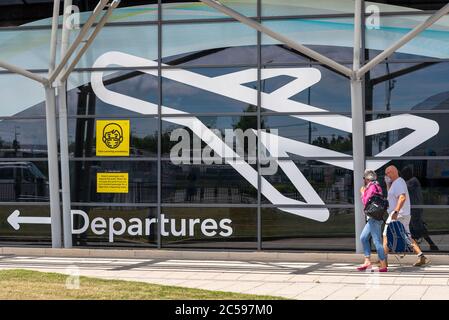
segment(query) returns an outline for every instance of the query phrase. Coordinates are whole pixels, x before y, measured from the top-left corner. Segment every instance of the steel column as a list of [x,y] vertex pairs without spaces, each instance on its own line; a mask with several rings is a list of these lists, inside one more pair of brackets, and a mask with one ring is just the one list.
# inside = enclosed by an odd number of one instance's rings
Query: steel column
[[[363,204],[360,195],[360,190],[363,186],[363,182],[362,178],[365,170],[365,125],[364,112],[363,89],[363,79],[352,78],[351,81],[351,92],[352,130],[354,174],[354,197],[356,248],[356,253],[362,253],[363,249],[360,237],[366,222],[363,213]],[[355,73],[359,69],[361,64],[361,57],[363,24],[362,17],[364,17],[363,8],[363,0],[356,0],[355,4],[354,29],[354,40],[353,69]]]
[[[62,210],[63,222],[63,228],[64,248],[72,248],[72,228],[71,207],[70,184],[69,148],[68,140],[67,99],[67,83],[66,80],[58,82],[58,88],[59,119],[60,141],[61,181]],[[69,43],[70,31],[66,25],[69,17],[69,13],[67,10],[72,4],[72,0],[65,0],[64,3],[62,35],[61,46],[61,57],[66,54]],[[63,73],[67,68],[63,68]]]

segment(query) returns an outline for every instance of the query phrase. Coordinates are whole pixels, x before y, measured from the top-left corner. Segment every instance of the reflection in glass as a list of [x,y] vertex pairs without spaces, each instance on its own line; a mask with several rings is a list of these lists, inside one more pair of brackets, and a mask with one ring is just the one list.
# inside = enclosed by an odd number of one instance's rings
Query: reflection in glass
[[[449,120],[449,114],[442,113],[436,114],[426,113],[424,114],[417,114],[413,116],[434,121],[439,125],[439,130],[437,134],[424,142],[416,146],[410,151],[403,155],[407,156],[449,156],[449,131],[447,127],[447,124]],[[395,144],[401,144],[402,141],[415,131],[407,128],[397,130],[393,130],[366,137],[366,152],[367,156],[374,156]],[[366,121],[373,121],[396,116],[391,114],[375,114],[366,116]],[[406,123],[402,123],[398,122],[398,124],[408,125]],[[398,154],[398,156],[402,156],[402,154]]]
[[[300,119],[290,116],[264,116],[262,119],[263,127],[268,130],[276,129],[281,137],[282,137],[305,143],[326,149],[331,150],[350,155],[352,154],[352,134],[311,122]],[[312,116],[308,116],[309,119],[314,117]]]
[[[216,49],[224,50],[227,48],[234,47],[255,46],[257,43],[257,31],[239,22],[226,22],[224,23],[200,23],[164,25],[162,31],[163,35],[162,40],[162,56],[165,58],[174,56],[178,54],[183,54],[191,52],[199,52],[206,50],[204,53],[193,54],[190,60],[194,59],[201,58],[201,63],[206,65],[212,62],[207,58],[202,58],[203,55],[216,52],[214,50],[210,52],[207,50]],[[220,59],[213,59],[213,64],[225,64],[232,61],[233,63],[257,65],[257,54],[248,55],[242,54],[238,55],[239,59],[233,58],[229,54],[225,56],[218,54],[218,57],[224,57],[224,61],[220,62]],[[236,51],[243,53],[241,49]],[[169,62],[164,59],[164,63]]]
[[[324,203],[329,204],[352,204],[354,200],[353,189],[353,174],[351,170],[344,169],[336,166],[317,161],[301,161],[297,160],[293,161],[298,170],[302,173],[310,184],[310,186],[304,186],[299,190],[295,187],[290,178],[282,169],[281,166],[284,163],[289,163],[289,160],[280,160],[280,166],[275,174],[267,175],[262,176],[266,179],[282,194],[287,197],[294,200],[306,202],[300,192],[310,187],[316,191]],[[265,204],[269,202],[262,194],[262,200]]]
[[[126,107],[132,108],[132,105],[113,105],[106,103],[97,97],[90,84],[92,73],[85,72],[81,73],[78,72],[71,75],[69,79],[71,83],[75,88],[69,91],[67,101],[69,115],[93,115],[106,116],[110,115],[123,116],[137,116],[141,114],[130,110]],[[134,98],[157,105],[159,94],[157,77],[150,74],[144,73],[137,71],[114,71],[114,72],[104,72],[103,83],[107,90],[125,96]],[[155,72],[157,75],[157,70],[152,69],[147,72]],[[144,114],[152,114],[152,112],[147,112]],[[156,110],[153,114],[158,114]]]
[[395,165],[398,169],[401,175],[405,175],[404,179],[408,177],[407,181],[413,178],[416,184],[416,180],[419,182],[422,195],[422,201],[420,196],[413,199],[419,198],[419,200],[415,202],[415,206],[422,205],[449,205],[449,160],[393,160],[376,171],[380,182],[384,183],[384,173],[387,166],[391,165]]
[[289,249],[312,250],[355,250],[354,227],[354,209],[330,209],[330,216],[329,220],[323,223],[304,218],[272,208],[262,208],[262,247],[265,249]]
[[[257,112],[257,88],[255,83],[257,78],[257,72],[255,68],[250,71],[254,76],[254,81],[247,86],[243,101],[239,100],[238,97],[230,96],[228,86],[234,86],[239,91],[239,83],[229,83],[230,79],[216,80],[212,78],[246,70],[239,68],[200,68],[202,69],[176,70],[164,70],[162,74],[162,92],[163,96],[162,101],[163,106],[173,110],[162,109],[162,113],[166,114],[183,112],[194,113],[211,113],[242,112]],[[204,90],[200,88],[211,83],[217,83],[214,87],[209,90]],[[175,81],[180,78],[186,82]],[[199,81],[198,73],[202,76]]]
[[371,79],[367,82],[368,88],[366,98],[367,110],[382,111],[398,111],[449,110],[449,63],[444,62],[400,63],[391,63],[387,62],[376,67],[370,74]]
[[[157,200],[157,166],[155,161],[71,161],[71,173],[72,193],[71,197],[73,202],[131,203],[155,203]],[[97,173],[109,173],[128,173],[128,193],[97,193]]]
[[44,119],[37,119],[35,120],[0,120],[0,158],[35,158],[37,157],[46,158],[47,156],[46,124]]
[[49,201],[49,187],[47,173],[47,162],[31,162],[27,161],[19,162],[8,162],[0,161],[0,202],[44,202]]
[[[301,66],[301,68],[312,68],[317,70],[322,74],[319,82],[297,93],[290,97],[284,97],[300,103],[305,104],[322,109],[324,112],[331,111],[329,112],[349,113],[351,112],[350,87],[350,82],[347,78],[319,65],[313,65],[309,66]],[[263,80],[261,83],[261,91],[269,94],[270,93],[288,84],[286,77],[276,77]],[[264,98],[262,95],[262,106],[266,103]],[[301,105],[298,103],[298,112],[301,111]],[[282,100],[280,100],[278,107],[282,107]],[[272,111],[267,108],[261,110],[269,112]]]
[[191,203],[252,204],[257,203],[257,190],[234,169],[229,165],[225,164],[217,165],[207,165],[203,164],[199,165],[192,164],[188,165],[176,165],[168,161],[162,161],[162,201],[165,203]]

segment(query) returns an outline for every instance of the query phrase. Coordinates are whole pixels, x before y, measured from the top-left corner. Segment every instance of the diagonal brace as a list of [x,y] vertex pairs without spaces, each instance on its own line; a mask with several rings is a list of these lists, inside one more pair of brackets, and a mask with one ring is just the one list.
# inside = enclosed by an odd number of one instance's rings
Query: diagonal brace
[[214,0],[199,0],[203,3],[249,26],[254,29],[271,37],[274,39],[279,41],[296,50],[312,59],[313,59],[351,78],[353,77],[354,73],[351,69],[323,55],[280,34],[247,17],[232,9]]
[[66,81],[69,76],[76,66],[84,54],[93,42],[104,26],[112,14],[114,9],[120,4],[120,0],[114,0],[110,5],[107,11],[103,16],[92,33],[71,63],[69,67],[61,73],[60,80],[62,82]]
[[435,13],[426,20],[417,26],[395,43],[381,53],[361,68],[356,72],[356,78],[360,79],[368,72],[383,61],[395,53],[398,49],[402,47],[408,43],[416,37],[422,32],[427,29],[434,24],[444,16],[449,13],[449,3]]
[[93,24],[102,11],[106,6],[110,0],[100,0],[93,12],[86,22],[73,43],[72,44],[59,64],[54,71],[50,74],[49,79],[49,83],[53,83],[60,74],[63,69],[66,65],[70,58],[73,54],[86,35]]

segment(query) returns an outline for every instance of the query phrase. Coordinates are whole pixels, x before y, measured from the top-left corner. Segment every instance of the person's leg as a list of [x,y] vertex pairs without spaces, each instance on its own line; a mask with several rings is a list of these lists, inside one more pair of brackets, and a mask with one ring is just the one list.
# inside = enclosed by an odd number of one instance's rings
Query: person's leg
[[412,238],[410,230],[410,226],[411,216],[409,215],[407,216],[399,216],[398,219],[403,225],[405,229],[407,235],[411,245],[414,252],[419,256],[422,252],[419,246],[416,241]]
[[371,253],[371,246],[370,242],[371,234],[371,225],[370,220],[372,219],[369,219],[364,228],[361,234],[360,239],[362,243],[363,247],[365,260],[363,265],[361,266],[364,267],[371,265],[370,257]]
[[380,262],[380,267],[382,268],[386,268],[386,259],[383,245],[382,240],[382,221],[373,220],[370,229],[373,240]]
[[439,251],[439,248],[438,247],[433,241],[430,237],[429,235],[428,235],[424,237],[424,240],[429,244],[430,248],[430,250],[435,251]]
[[[383,240],[383,244],[385,259],[386,266],[388,266],[388,257],[389,251],[388,244],[387,231],[388,225],[385,225],[384,230],[382,234]],[[387,221],[388,223],[388,220]]]
[[407,216],[399,216],[398,219],[404,226],[406,232],[409,238],[411,245],[412,248],[415,254],[417,255],[418,259],[413,266],[421,266],[429,263],[430,261],[424,255],[422,251],[417,243],[414,239],[412,239],[410,231],[410,224],[411,216],[409,215]]

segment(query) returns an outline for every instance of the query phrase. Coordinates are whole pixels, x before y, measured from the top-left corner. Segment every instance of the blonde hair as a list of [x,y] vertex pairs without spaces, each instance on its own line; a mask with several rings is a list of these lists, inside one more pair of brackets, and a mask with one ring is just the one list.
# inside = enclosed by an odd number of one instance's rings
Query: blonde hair
[[375,171],[371,170],[365,170],[364,174],[364,178],[370,180],[370,181],[374,181],[377,180],[377,173],[376,175]]

